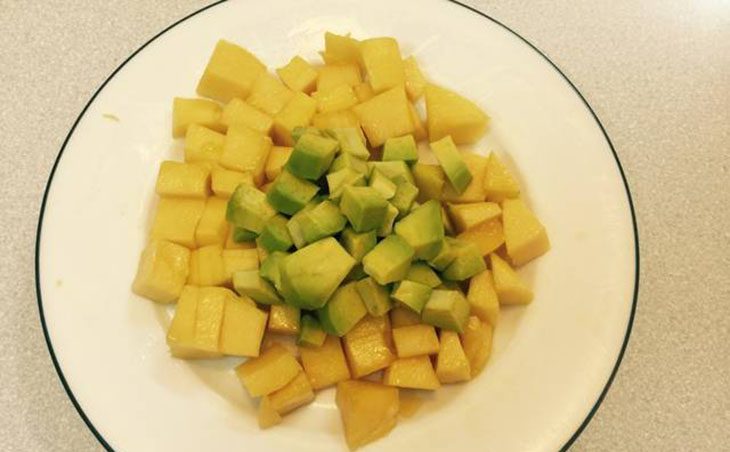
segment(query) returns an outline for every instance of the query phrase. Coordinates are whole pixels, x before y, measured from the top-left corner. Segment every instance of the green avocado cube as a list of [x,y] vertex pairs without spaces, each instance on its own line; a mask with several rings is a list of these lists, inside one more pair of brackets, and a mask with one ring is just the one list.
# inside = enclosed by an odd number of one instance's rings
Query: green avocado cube
[[329,173],[340,171],[345,168],[349,168],[364,175],[368,175],[370,170],[367,161],[359,158],[347,153],[342,153],[336,157],[329,169]]
[[299,138],[294,146],[293,150],[285,167],[294,175],[309,180],[316,180],[325,174],[333,160],[338,149],[338,142],[332,139],[310,133],[306,133]]
[[405,278],[410,267],[411,261],[414,256],[414,250],[404,239],[396,235],[390,235],[377,244],[363,259],[362,261],[365,272],[376,280],[379,284],[384,285],[393,282],[399,281]]
[[346,225],[347,221],[336,205],[327,200],[320,203],[305,212],[298,221],[300,226],[303,240],[307,244],[315,242],[323,238],[334,235],[343,230]]
[[273,285],[277,291],[281,291],[281,265],[283,261],[290,253],[276,251],[269,254],[267,258],[261,263],[259,270],[260,276]]
[[287,228],[288,219],[281,215],[276,215],[269,219],[265,225],[262,232],[259,237],[259,242],[261,246],[269,252],[278,251],[285,251],[292,247],[293,243]]
[[445,235],[441,215],[441,207],[438,201],[431,200],[418,207],[401,220],[397,222],[394,229],[396,234],[404,239],[414,248],[417,259],[428,260],[433,258],[438,254]]
[[346,187],[343,192],[340,204],[340,209],[347,218],[356,232],[365,232],[371,230],[377,230],[383,222],[387,214],[388,206],[388,202],[374,189],[370,187]]
[[377,231],[377,237],[385,237],[389,235],[393,232],[393,227],[396,219],[399,213],[398,209],[390,203],[388,205],[386,215],[381,225]]
[[317,315],[323,328],[327,333],[341,337],[347,333],[363,318],[367,315],[367,310],[361,298],[356,289],[355,282],[351,282],[338,288],[326,304],[321,308],[317,310]]
[[357,262],[361,262],[362,258],[371,250],[374,248],[377,242],[376,232],[375,230],[359,233],[354,231],[351,227],[347,227],[343,231],[340,238],[341,243],[348,252]]
[[292,131],[292,140],[295,144],[304,134],[312,134],[316,135],[323,136],[322,132],[318,128],[312,127],[298,126],[300,127],[295,127]]
[[413,175],[408,165],[402,161],[369,161],[368,165],[370,173],[377,169],[383,174],[395,183],[398,184],[405,182],[414,183]]
[[403,280],[397,284],[391,296],[394,299],[403,305],[420,314],[430,297],[433,289],[427,285],[421,283],[408,280]]
[[277,293],[274,287],[267,281],[262,278],[258,270],[252,270],[248,271],[237,271],[232,275],[234,289],[241,295],[247,296],[259,303],[268,305],[277,304],[281,304],[282,300]]
[[478,247],[475,244],[458,240],[452,240],[451,243],[456,255],[454,259],[442,273],[443,278],[452,281],[463,281],[472,277],[486,269],[486,265]]
[[372,316],[379,317],[387,313],[392,307],[392,303],[390,299],[390,294],[388,288],[377,283],[372,277],[369,277],[356,282],[356,288],[367,310]]
[[251,242],[255,240],[258,236],[256,233],[239,227],[234,227],[233,234],[232,234],[234,242],[238,243]]
[[313,201],[309,203],[301,210],[292,216],[287,223],[287,229],[296,248],[299,249],[307,245],[304,238],[301,223],[307,212],[315,208],[319,204]]
[[433,270],[433,269],[423,262],[417,262],[412,264],[406,276],[405,280],[421,283],[431,288],[437,287],[441,284],[441,280],[437,274]]
[[328,135],[337,140],[342,153],[346,153],[358,158],[366,160],[370,158],[370,154],[365,145],[365,139],[360,128],[349,127],[351,128],[336,128],[328,130]]
[[227,204],[226,219],[235,226],[256,233],[257,235],[261,233],[267,220],[276,215],[276,211],[267,201],[266,194],[254,187],[246,184],[241,184],[235,190]]
[[439,271],[444,271],[453,261],[456,257],[456,249],[452,245],[452,241],[457,240],[450,237],[445,237],[441,247],[438,253],[435,257],[428,261],[429,265],[433,268]]
[[418,201],[422,203],[432,199],[441,200],[443,189],[445,182],[445,175],[440,166],[417,163],[412,168],[415,184],[419,190]]
[[472,180],[472,175],[461,154],[452,139],[450,135],[430,144],[430,146],[451,184],[459,194],[463,193],[466,188]]
[[270,204],[279,212],[289,215],[293,215],[304,207],[317,193],[320,187],[308,181],[297,177],[286,170],[283,170],[270,187],[267,193],[267,198]]
[[301,316],[300,323],[300,330],[297,343],[299,345],[314,347],[320,347],[326,339],[326,333],[322,328],[318,319],[311,315],[305,314]]
[[384,175],[383,173],[376,169],[374,169],[370,175],[369,179],[368,186],[373,188],[379,192],[386,200],[393,198],[396,192],[397,188],[396,184]]
[[365,176],[363,173],[356,171],[351,168],[342,168],[344,169],[329,173],[326,177],[326,179],[329,191],[329,198],[336,202],[341,198],[342,192],[346,186],[364,186],[366,182]]
[[403,161],[409,164],[414,163],[418,160],[418,152],[416,143],[412,134],[399,137],[395,137],[387,139],[384,145],[382,159],[384,161]]
[[288,256],[281,265],[282,294],[287,302],[292,305],[304,309],[318,309],[324,305],[348,274],[356,262],[334,238],[328,237],[308,245]]
[[424,323],[448,330],[452,330],[462,334],[469,317],[470,309],[469,303],[464,295],[458,290],[445,290],[437,289],[432,291],[432,293],[422,311],[422,320]]
[[408,182],[404,182],[399,184],[393,197],[390,201],[399,211],[398,218],[404,217],[410,210],[419,192],[418,188],[414,185]]

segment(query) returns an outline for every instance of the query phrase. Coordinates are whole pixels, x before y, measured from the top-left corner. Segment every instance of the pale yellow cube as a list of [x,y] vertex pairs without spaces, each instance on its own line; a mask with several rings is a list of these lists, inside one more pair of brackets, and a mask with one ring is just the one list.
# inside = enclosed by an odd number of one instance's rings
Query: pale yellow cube
[[278,176],[287,162],[293,150],[293,147],[273,146],[269,154],[265,168],[266,179],[269,181],[274,181]]
[[364,40],[360,44],[360,49],[365,70],[369,79],[369,81],[375,93],[379,93],[395,87],[403,86],[406,80],[404,66],[400,51],[399,45],[395,39],[388,37],[382,37]]
[[227,201],[216,197],[207,198],[205,208],[196,229],[195,237],[196,245],[200,247],[208,245],[222,245],[225,243],[228,231],[228,224],[226,220],[226,215]]
[[407,358],[415,356],[436,354],[439,350],[439,341],[434,327],[430,325],[420,324],[393,328],[392,333],[393,341],[399,358]]
[[231,284],[232,276],[236,271],[246,271],[257,270],[259,267],[259,259],[257,250],[253,248],[248,249],[222,249],[222,255],[225,277],[225,284]]
[[498,217],[494,219],[478,224],[470,229],[457,235],[458,239],[475,244],[483,256],[485,256],[497,250],[504,242],[504,236],[502,222]]
[[425,92],[427,115],[428,133],[430,141],[436,141],[450,135],[456,144],[468,144],[476,142],[486,131],[489,119],[482,109],[470,100],[453,91],[428,83],[425,88]]
[[185,136],[184,147],[185,162],[218,162],[222,153],[225,140],[225,135],[218,132],[197,124],[191,124],[188,128]]
[[317,91],[313,96],[317,101],[317,108],[319,112],[323,113],[335,111],[346,110],[352,107],[358,103],[358,100],[351,86],[342,84],[327,90]]
[[409,103],[403,87],[399,86],[384,92],[363,103],[352,108],[359,120],[371,146],[376,147],[381,146],[389,138],[411,134],[414,129],[409,108]]
[[338,111],[315,114],[312,119],[312,125],[317,128],[323,129],[334,128],[348,128],[352,127],[359,128],[360,124],[356,114],[351,110],[342,110]]
[[491,202],[477,202],[475,203],[453,204],[448,204],[447,212],[457,232],[462,232],[472,228],[480,224],[501,217],[502,211],[498,203]]
[[242,125],[266,135],[270,133],[273,126],[273,118],[265,113],[259,110],[248,103],[238,98],[235,98],[230,100],[223,109],[221,117],[221,123],[227,128],[233,125]]
[[137,273],[132,286],[133,292],[148,299],[161,303],[171,303],[176,301],[180,295],[188,275],[190,258],[190,250],[183,246],[164,240],[153,240],[147,244],[140,257]]
[[163,161],[160,166],[156,183],[156,193],[163,197],[177,197],[204,198],[208,196],[210,189],[210,170],[203,165],[171,161]]
[[491,201],[500,202],[506,199],[517,198],[520,194],[520,186],[517,180],[511,173],[504,164],[493,151],[489,156],[484,181],[484,186],[486,194],[486,198]]
[[280,415],[284,415],[296,409],[313,401],[315,397],[313,389],[307,376],[304,372],[299,372],[289,383],[280,389],[265,396],[269,399],[272,408]]
[[326,65],[320,68],[317,83],[317,92],[325,92],[343,85],[353,87],[361,83],[361,79],[360,70],[358,66],[354,64],[339,64],[335,65]]
[[405,80],[405,86],[408,97],[413,101],[417,100],[423,95],[426,84],[426,81],[414,56],[411,56],[403,60]]
[[390,317],[390,321],[393,329],[406,326],[417,325],[421,323],[421,319],[420,315],[411,309],[405,307],[397,306],[392,309],[389,313]]
[[340,413],[348,446],[352,450],[362,446],[386,435],[396,426],[399,409],[399,392],[397,388],[367,381],[348,380],[338,383],[335,400]]
[[262,397],[260,402],[257,420],[260,428],[262,429],[266,429],[278,424],[282,421],[282,418],[276,410],[272,407],[271,402],[267,396]]
[[268,330],[274,333],[288,335],[298,335],[300,328],[300,309],[286,304],[276,304],[270,306],[270,312],[269,317]]
[[545,253],[550,249],[550,243],[545,228],[530,209],[526,205],[521,198],[507,199],[503,201],[503,217],[506,251],[513,265],[520,266]]
[[235,97],[244,99],[248,96],[255,81],[267,69],[255,56],[245,49],[227,41],[221,39],[216,45],[197,87],[197,93],[202,96],[213,98],[222,102],[226,102]]
[[442,384],[456,383],[471,380],[471,367],[468,359],[464,351],[458,334],[454,331],[442,330],[440,340],[440,350],[436,362],[436,373],[437,377]]
[[308,62],[299,56],[295,56],[290,60],[288,64],[276,70],[278,75],[285,85],[293,91],[300,91],[308,94],[314,90],[316,86],[318,75],[317,70]]
[[192,359],[210,357],[208,354],[201,352],[196,349],[194,345],[196,316],[199,288],[194,286],[185,286],[182,291],[176,305],[174,315],[166,336],[166,340],[172,356],[183,359]]
[[219,286],[226,283],[226,278],[225,269],[222,257],[222,249],[221,245],[207,245],[192,251],[190,262],[190,270],[187,283],[191,285],[204,286]]
[[204,199],[170,198],[161,198],[159,201],[156,214],[153,223],[150,235],[152,240],[166,240],[191,248],[195,247],[195,231],[205,208],[206,200]]
[[500,304],[527,304],[531,302],[533,298],[533,292],[510,265],[496,254],[492,253],[490,256],[490,263],[494,281],[494,285]]
[[383,383],[390,386],[395,386],[403,388],[427,390],[435,390],[440,387],[440,383],[438,379],[428,356],[415,356],[413,357],[396,359],[385,371],[383,378]]
[[469,361],[472,378],[479,374],[485,366],[491,354],[493,332],[493,328],[488,322],[482,322],[477,316],[471,316],[468,321],[463,333],[461,335],[461,341],[465,355]]
[[395,359],[391,346],[392,341],[389,326],[388,317],[384,316],[377,318],[369,316],[362,320],[349,332],[344,336],[344,348],[353,378],[359,378],[385,368]]
[[204,99],[181,98],[177,97],[173,99],[172,124],[172,134],[174,138],[182,137],[186,134],[188,127],[192,124],[198,124],[219,131],[224,131],[225,129],[221,123],[221,106],[217,103],[213,101]]
[[194,348],[209,357],[213,357],[220,356],[220,349],[219,342],[226,302],[230,297],[235,296],[230,290],[218,287],[200,287],[198,294],[198,300],[196,310]]
[[303,370],[293,354],[279,344],[275,344],[265,350],[257,357],[249,360],[238,366],[235,371],[239,379],[251,397],[257,397],[269,394],[282,388],[295,378]]
[[231,296],[226,302],[220,338],[220,352],[226,355],[254,357],[259,356],[261,344],[267,323],[268,313],[258,309],[255,305],[235,296]]
[[375,94],[369,82],[363,82],[353,87],[353,90],[358,99],[360,103],[364,102],[370,99],[375,96]]
[[291,136],[292,131],[297,127],[308,126],[312,118],[316,111],[317,105],[316,100],[300,92],[296,92],[282,110],[277,113],[274,118],[273,136],[278,145],[289,146],[293,146],[294,142]]
[[486,197],[486,191],[484,187],[484,181],[487,164],[487,159],[477,154],[464,151],[461,155],[473,178],[461,194],[457,193],[452,184],[446,184],[443,192],[442,199],[449,202],[456,203],[470,203],[484,201]]
[[346,64],[352,64],[359,65],[361,61],[361,57],[359,47],[359,41],[347,35],[339,35],[329,32],[325,32],[325,51],[321,54],[327,65]]
[[256,185],[263,183],[264,177],[264,171],[267,158],[272,145],[270,138],[256,131],[244,126],[236,125],[229,127],[220,160],[220,164],[227,169],[243,172],[248,172],[252,175]]
[[213,192],[216,196],[225,200],[228,200],[235,190],[240,184],[246,184],[251,186],[255,186],[253,176],[250,172],[244,172],[229,170],[222,168],[214,168],[211,172],[211,185]]
[[281,110],[289,101],[294,93],[288,88],[277,78],[267,73],[258,77],[254,83],[249,97],[246,100],[250,105],[271,116],[273,116]]
[[471,314],[476,315],[480,320],[488,322],[494,327],[497,323],[499,315],[499,302],[495,289],[492,274],[488,269],[471,278],[467,295],[467,299],[471,307]]
[[328,335],[323,344],[319,347],[300,347],[300,354],[303,367],[314,389],[320,389],[332,385],[350,378],[350,373],[340,340],[337,336]]

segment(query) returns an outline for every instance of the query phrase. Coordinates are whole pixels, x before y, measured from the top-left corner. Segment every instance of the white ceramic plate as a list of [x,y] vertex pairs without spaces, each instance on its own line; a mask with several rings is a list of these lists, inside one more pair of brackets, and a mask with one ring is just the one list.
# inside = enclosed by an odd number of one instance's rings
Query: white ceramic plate
[[521,271],[534,287],[536,299],[528,308],[505,309],[496,332],[493,356],[484,374],[467,385],[446,387],[434,394],[414,418],[402,422],[386,439],[370,445],[367,450],[446,450],[549,451],[567,447],[587,423],[608,388],[628,338],[634,306],[638,272],[637,244],[630,200],[618,160],[598,120],[570,82],[536,49],[498,22],[458,4],[438,0],[418,1],[368,0],[366,9],[359,0],[276,1],[223,3],[201,10],[164,31],[131,56],[102,86],[83,111],[59,154],[43,203],[37,251],[38,300],[51,355],[69,395],[86,422],[105,447],[121,450],[271,450],[340,451],[346,449],[331,389],[320,394],[314,403],[286,418],[282,425],[262,433],[257,427],[254,402],[247,398],[230,369],[236,361],[190,363],[169,358],[163,331],[170,312],[130,293],[130,285],[150,222],[157,169],[161,159],[181,158],[180,144],[170,138],[172,96],[191,96],[215,42],[222,37],[247,46],[273,69],[297,53],[314,59],[323,45],[323,31],[352,32],[356,37],[397,36],[405,54],[415,53],[430,78],[474,98],[492,116],[491,131],[474,149],[482,154],[494,149],[507,153],[520,174],[525,193],[549,231],[553,250]]

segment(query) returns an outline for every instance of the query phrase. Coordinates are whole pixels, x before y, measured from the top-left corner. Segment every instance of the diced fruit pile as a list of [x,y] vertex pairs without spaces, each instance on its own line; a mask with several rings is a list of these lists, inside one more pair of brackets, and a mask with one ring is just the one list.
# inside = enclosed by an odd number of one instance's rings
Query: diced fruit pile
[[[315,391],[334,385],[348,445],[353,449],[387,434],[397,422],[400,388],[428,390],[473,379],[486,365],[501,305],[529,304],[534,294],[514,270],[550,249],[546,231],[521,198],[517,180],[494,152],[486,157],[460,150],[456,145],[474,143],[486,132],[488,117],[478,106],[455,92],[426,82],[413,56],[403,59],[397,41],[391,38],[356,39],[326,33],[322,65],[314,65],[297,56],[273,74],[250,52],[225,40],[218,42],[197,88],[198,94],[213,100],[175,98],[173,105],[173,137],[184,137],[184,162],[164,161],[160,168],[156,189],[160,199],[147,246],[143,251],[133,288],[136,293],[160,303],[178,303],[166,337],[173,357],[188,359],[228,356],[250,357],[234,370],[250,397],[260,397],[259,424],[263,429],[278,423],[285,414],[314,400]],[[425,125],[415,104],[425,97]],[[426,164],[420,157],[431,154],[439,164]],[[296,338],[296,346],[280,339],[288,335]]]

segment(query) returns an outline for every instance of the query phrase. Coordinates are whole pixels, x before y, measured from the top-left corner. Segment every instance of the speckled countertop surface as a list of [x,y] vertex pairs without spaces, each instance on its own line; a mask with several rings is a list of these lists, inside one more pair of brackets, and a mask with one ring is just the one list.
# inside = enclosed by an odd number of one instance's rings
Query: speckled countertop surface
[[[606,127],[627,173],[638,215],[642,264],[639,305],[630,344],[616,380],[597,414],[572,450],[619,451],[671,450],[726,451],[730,442],[730,205],[730,4],[727,0],[562,1],[548,0],[471,1],[466,2],[502,21],[543,50],[581,90]],[[64,1],[25,2],[18,0],[0,0],[0,29],[4,34],[0,52],[0,183],[2,210],[0,218],[0,291],[4,300],[0,315],[0,451],[101,450],[67,398],[54,371],[41,332],[35,298],[33,264],[35,232],[42,194],[52,163],[72,123],[93,92],[128,55],[164,27],[207,3],[193,0]]]

